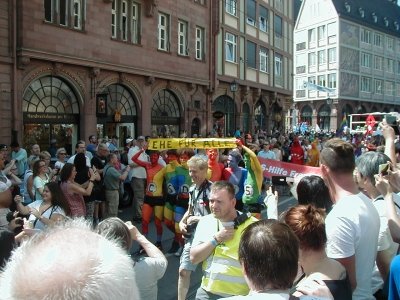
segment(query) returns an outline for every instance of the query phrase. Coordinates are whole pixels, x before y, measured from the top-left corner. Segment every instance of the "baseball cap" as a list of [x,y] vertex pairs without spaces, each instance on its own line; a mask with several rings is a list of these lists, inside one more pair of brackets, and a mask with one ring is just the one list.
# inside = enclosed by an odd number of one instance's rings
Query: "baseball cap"
[[133,139],[131,138],[127,138],[125,144],[127,144],[133,141]]
[[6,144],[0,144],[0,151],[5,150],[9,149],[8,148]]
[[139,136],[138,135],[137,140],[145,140],[145,137],[143,136]]

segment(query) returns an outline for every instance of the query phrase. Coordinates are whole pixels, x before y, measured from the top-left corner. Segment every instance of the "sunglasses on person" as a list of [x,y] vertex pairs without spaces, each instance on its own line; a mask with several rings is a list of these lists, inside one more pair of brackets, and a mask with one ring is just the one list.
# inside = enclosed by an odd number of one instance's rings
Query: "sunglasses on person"
[[67,153],[59,153],[59,155],[67,155]]

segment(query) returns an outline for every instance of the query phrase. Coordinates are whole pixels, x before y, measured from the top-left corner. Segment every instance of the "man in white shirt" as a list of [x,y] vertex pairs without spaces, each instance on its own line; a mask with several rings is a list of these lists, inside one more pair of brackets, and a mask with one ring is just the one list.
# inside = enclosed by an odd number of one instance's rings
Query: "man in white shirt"
[[257,156],[262,158],[276,160],[276,156],[274,152],[270,149],[270,145],[269,142],[265,142],[262,147],[263,149],[258,152]]
[[89,167],[91,167],[91,159],[86,153],[86,148],[85,141],[81,140],[77,142],[75,150],[76,150],[76,153],[68,159],[67,163],[69,163],[74,164],[74,160],[76,156],[76,154],[80,153],[84,153],[85,155],[86,161],[86,165]]
[[355,161],[353,148],[351,144],[340,139],[334,138],[326,142],[324,148],[321,152],[321,169],[322,175],[330,191],[331,197],[335,204],[326,219],[326,231],[328,240],[326,249],[328,257],[338,260],[346,269],[353,291],[353,299],[358,300],[376,299],[373,295],[371,285],[373,269],[377,250],[380,221],[378,213],[369,198],[360,192],[353,178],[353,173],[355,166]]
[[[142,208],[144,199],[146,183],[147,174],[145,168],[137,165],[132,161],[132,157],[138,152],[142,149],[146,147],[145,137],[140,135],[137,139],[136,146],[129,149],[128,156],[128,162],[132,168],[129,172],[129,177],[131,182],[131,186],[133,191],[133,210],[134,208],[133,217],[133,222],[141,222],[142,216]],[[144,162],[150,162],[149,156],[144,152],[142,152],[138,159]]]

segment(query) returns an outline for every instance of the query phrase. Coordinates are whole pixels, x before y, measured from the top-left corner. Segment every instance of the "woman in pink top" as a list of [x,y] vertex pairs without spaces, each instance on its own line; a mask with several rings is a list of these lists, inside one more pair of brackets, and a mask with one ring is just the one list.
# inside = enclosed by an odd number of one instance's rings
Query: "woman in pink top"
[[76,169],[74,165],[67,162],[62,169],[60,174],[61,184],[61,188],[66,198],[71,210],[72,217],[84,217],[86,214],[86,210],[84,201],[83,196],[89,196],[92,192],[93,187],[93,183],[96,177],[96,175],[93,171],[88,181],[81,185],[77,184],[74,180],[76,175]]

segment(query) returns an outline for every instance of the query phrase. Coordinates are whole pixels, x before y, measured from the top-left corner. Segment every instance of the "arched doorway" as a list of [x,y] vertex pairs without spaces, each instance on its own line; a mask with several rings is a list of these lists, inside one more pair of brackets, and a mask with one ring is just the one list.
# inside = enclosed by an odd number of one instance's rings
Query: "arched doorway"
[[329,106],[330,105],[325,104],[320,107],[318,114],[318,124],[320,129],[325,131],[329,131],[330,129],[330,120],[331,110]]
[[274,102],[272,105],[271,112],[272,110],[272,133],[274,133],[278,131],[283,131],[283,124],[282,107],[277,103],[279,102]]
[[192,135],[192,138],[195,133],[198,137],[200,134],[201,122],[198,118],[194,118],[192,121],[191,128],[191,137]]
[[301,113],[301,118],[300,122],[302,123],[305,122],[309,125],[307,126],[312,126],[312,110],[311,106],[307,105],[306,105],[302,108]]
[[153,103],[151,111],[151,117],[152,131],[153,135],[156,135],[162,137],[178,137],[180,130],[180,125],[181,111],[178,99],[175,94],[171,91],[167,89],[161,89],[153,98]]
[[234,102],[232,98],[226,95],[222,95],[215,99],[212,105],[212,112],[222,112],[222,118],[214,118],[214,124],[213,128],[216,133],[220,136],[233,136],[235,129],[235,106]]
[[256,103],[254,111],[255,125],[255,131],[260,130],[266,130],[267,126],[266,109],[265,104],[260,100]]
[[73,89],[71,85],[61,78],[52,76],[44,76],[31,82],[25,91],[23,97],[22,107],[23,113],[24,135],[23,145],[27,148],[36,143],[40,145],[41,150],[48,150],[51,138],[57,140],[57,147],[64,147],[70,155],[72,152],[72,145],[75,144],[79,137],[79,117],[80,111],[77,94]]
[[243,131],[245,132],[249,132],[250,130],[250,108],[248,104],[246,103],[244,103],[242,108],[243,112]]
[[97,95],[97,98],[102,97],[107,99],[106,106],[107,107],[105,115],[98,115],[97,122],[97,133],[98,137],[108,136],[110,138],[115,135],[118,136],[119,147],[124,147],[124,141],[129,137],[134,137],[136,134],[135,125],[137,122],[137,116],[136,99],[133,95],[125,86],[118,84],[113,84],[106,87],[101,94]]
[[[350,126],[350,115],[353,114],[353,109],[351,105],[347,104],[345,104],[342,109],[342,113],[339,121],[340,121],[339,129],[343,129],[344,128],[341,128],[345,126],[344,124],[348,124],[346,126]],[[346,117],[346,120],[344,120],[344,117]]]

